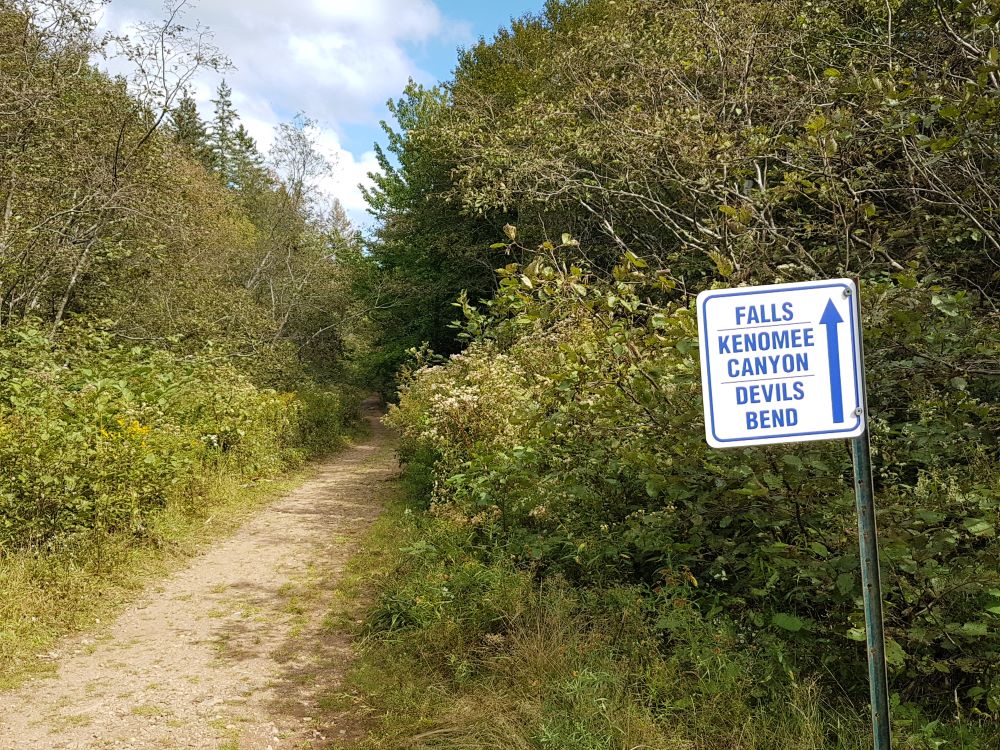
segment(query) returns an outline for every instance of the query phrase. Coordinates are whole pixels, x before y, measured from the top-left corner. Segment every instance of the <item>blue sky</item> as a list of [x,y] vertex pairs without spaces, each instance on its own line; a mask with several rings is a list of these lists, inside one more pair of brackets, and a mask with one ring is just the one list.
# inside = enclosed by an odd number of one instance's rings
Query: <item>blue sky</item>
[[[436,4],[445,18],[450,19],[458,26],[453,32],[427,41],[407,44],[406,49],[420,70],[414,77],[422,83],[432,83],[450,78],[457,56],[456,51],[458,47],[471,45],[481,37],[490,38],[500,27],[509,25],[511,20],[529,12],[537,12],[541,7],[543,0],[501,0],[493,2],[469,2],[461,0],[437,0]],[[345,123],[343,127],[343,145],[359,154],[371,149],[372,143],[383,140],[381,129],[371,122],[355,124]],[[380,118],[389,114],[381,107]]]
[[[187,0],[186,23],[198,21],[212,30],[217,46],[231,58],[235,69],[225,74],[242,121],[265,152],[271,142],[275,126],[302,111],[320,123],[315,134],[320,148],[334,164],[333,173],[322,181],[322,190],[341,199],[355,223],[362,225],[369,221],[357,186],[375,166],[372,144],[383,139],[379,121],[388,117],[384,101],[401,93],[409,77],[427,85],[449,78],[456,60],[456,49],[492,35],[514,17],[540,10],[544,0],[498,0],[494,2],[464,2],[460,0],[281,0]],[[113,0],[103,11],[102,28],[125,33],[137,22],[162,16],[162,0]],[[192,92],[207,117],[219,76],[213,73],[198,77]]]

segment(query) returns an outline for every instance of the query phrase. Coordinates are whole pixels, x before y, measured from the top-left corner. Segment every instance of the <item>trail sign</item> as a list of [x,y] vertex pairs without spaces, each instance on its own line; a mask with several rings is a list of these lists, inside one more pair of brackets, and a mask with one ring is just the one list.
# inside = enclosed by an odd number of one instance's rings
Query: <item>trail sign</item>
[[867,415],[866,392],[857,284],[848,278],[799,283],[705,291],[698,295],[697,304],[707,442],[718,448],[845,438],[851,440],[858,525],[862,594],[865,616],[874,750],[891,750],[889,702],[875,508]]
[[865,431],[864,394],[857,287],[851,279],[830,280],[706,291],[698,294],[697,305],[707,442],[717,448],[857,437]]

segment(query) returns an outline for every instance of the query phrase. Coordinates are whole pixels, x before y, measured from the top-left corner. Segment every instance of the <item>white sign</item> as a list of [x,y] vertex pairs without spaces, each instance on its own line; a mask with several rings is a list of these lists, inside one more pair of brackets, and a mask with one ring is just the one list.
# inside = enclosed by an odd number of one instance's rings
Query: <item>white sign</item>
[[718,448],[856,437],[865,431],[864,394],[857,287],[851,279],[836,279],[800,283],[713,290],[698,294],[697,307],[707,443]]

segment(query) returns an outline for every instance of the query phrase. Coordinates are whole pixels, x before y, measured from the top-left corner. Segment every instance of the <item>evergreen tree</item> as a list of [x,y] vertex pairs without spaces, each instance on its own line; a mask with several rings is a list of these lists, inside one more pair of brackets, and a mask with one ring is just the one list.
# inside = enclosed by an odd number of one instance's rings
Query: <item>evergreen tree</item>
[[[380,329],[379,345],[382,359],[372,377],[390,383],[411,349],[426,342],[435,353],[448,355],[460,351],[464,345],[452,323],[459,316],[454,303],[464,292],[474,303],[493,294],[495,261],[487,249],[496,239],[499,228],[514,218],[498,212],[487,219],[467,212],[445,195],[457,164],[442,156],[440,133],[450,105],[445,89],[438,87],[429,90],[411,81],[400,99],[388,104],[398,126],[383,125],[388,137],[387,150],[375,149],[381,172],[371,174],[374,185],[363,194],[378,225],[368,243],[366,255],[378,273],[359,277],[357,293],[370,304],[372,318]],[[387,296],[394,297],[391,306],[383,303]]]
[[234,157],[238,161],[243,160],[257,166],[261,166],[264,160],[258,150],[256,142],[244,125],[240,123],[233,136],[233,147]]
[[334,197],[332,203],[329,214],[329,221],[332,232],[346,239],[354,236],[356,231],[351,221],[343,204],[339,198]]
[[217,89],[216,98],[212,100],[215,109],[208,141],[210,149],[212,168],[222,179],[225,184],[229,185],[234,177],[234,158],[236,150],[236,134],[235,127],[238,117],[232,103],[232,91],[224,79]]
[[197,106],[193,97],[186,90],[171,113],[171,119],[174,141],[183,145],[189,150],[191,154],[207,166],[211,164],[211,154],[208,143],[208,131],[197,110]]
[[255,140],[241,123],[233,133],[230,182],[231,186],[240,191],[247,189],[250,185],[265,182],[263,171],[263,157],[259,151]]

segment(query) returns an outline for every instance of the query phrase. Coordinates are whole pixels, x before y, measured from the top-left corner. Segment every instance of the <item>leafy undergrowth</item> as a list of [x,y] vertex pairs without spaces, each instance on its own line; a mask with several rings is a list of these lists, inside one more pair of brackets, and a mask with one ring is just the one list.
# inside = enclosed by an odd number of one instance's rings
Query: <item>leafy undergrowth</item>
[[[692,604],[690,581],[654,592],[629,586],[576,588],[557,575],[541,577],[515,567],[474,542],[468,528],[423,512],[412,503],[400,500],[378,521],[339,592],[337,626],[359,619],[362,655],[349,676],[343,697],[368,719],[369,736],[359,745],[366,750],[397,748],[464,748],[592,750],[662,749],[667,750],[860,750],[870,745],[866,706],[853,704],[815,678],[800,674],[781,662],[776,644],[764,637],[748,640],[724,613],[705,618]],[[914,708],[894,706],[895,744],[901,748],[991,748],[1000,738],[981,724],[935,723]]]
[[[657,278],[627,256],[612,282],[544,262],[505,270],[502,291],[483,313],[467,308],[469,349],[446,360],[426,360],[407,378],[386,420],[402,432],[400,447],[419,507],[403,518],[407,536],[369,615],[365,686],[389,720],[373,746],[620,748],[852,748],[867,746],[867,676],[849,457],[835,442],[742,451],[710,451],[703,442],[694,313],[688,304],[657,300]],[[958,378],[917,357],[900,367],[897,353],[937,337],[958,353],[994,340],[992,325],[940,311],[964,299],[905,278],[866,286],[866,344],[870,382],[894,728],[898,748],[1000,748],[998,673],[997,464],[995,383],[987,378]]]
[[56,341],[29,324],[0,332],[0,592],[0,684],[13,684],[45,663],[45,652],[60,635],[89,628],[99,637],[101,623],[147,579],[239,523],[251,511],[289,486],[308,458],[338,448],[353,428],[356,397],[310,385],[298,393],[281,393],[257,386],[229,365],[209,359],[118,345],[108,334],[85,327],[68,330]]

